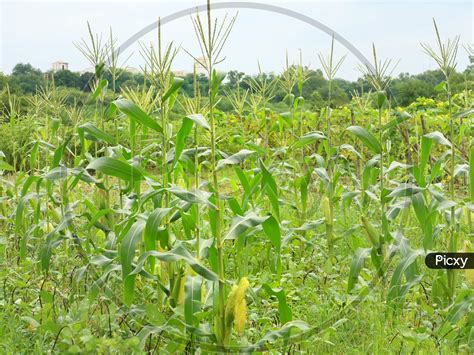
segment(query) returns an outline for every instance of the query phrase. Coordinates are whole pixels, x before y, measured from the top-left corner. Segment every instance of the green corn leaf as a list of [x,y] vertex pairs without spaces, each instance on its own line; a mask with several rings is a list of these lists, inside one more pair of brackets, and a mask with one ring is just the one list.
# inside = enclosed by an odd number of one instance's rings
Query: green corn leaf
[[290,308],[287,303],[286,298],[285,292],[284,292],[283,288],[272,288],[269,284],[265,283],[260,287],[270,296],[275,296],[278,300],[278,307],[280,322],[283,324],[287,323],[291,321],[293,316]]
[[467,296],[459,302],[454,304],[450,307],[449,311],[446,317],[446,321],[452,324],[456,324],[463,316],[469,312],[472,307],[474,300],[473,296]]
[[203,204],[207,206],[212,209],[216,209],[215,204],[210,201],[211,194],[209,192],[201,190],[185,190],[177,186],[166,189],[180,199],[187,202],[194,204]]
[[176,167],[179,160],[184,149],[185,145],[185,141],[192,129],[193,125],[193,121],[185,117],[182,122],[182,124],[176,136],[175,149],[174,159],[173,166]]
[[68,175],[68,170],[67,168],[63,166],[59,166],[59,167],[54,168],[47,172],[43,177],[46,180],[52,181],[66,178],[69,174]]
[[443,80],[434,87],[434,90],[439,92],[440,91],[446,90],[445,89],[447,84],[445,80]]
[[277,250],[279,253],[281,246],[281,233],[280,226],[278,222],[273,216],[269,216],[263,223],[262,226],[265,233],[269,239],[272,244]]
[[290,149],[293,149],[292,150],[301,148],[309,144],[311,144],[317,141],[318,140],[322,140],[327,138],[320,132],[311,132],[306,134],[301,137],[291,145],[290,144]]
[[266,153],[265,149],[258,145],[253,142],[247,142],[246,144],[245,142],[245,147],[251,149],[249,150],[253,150],[261,155],[265,155]]
[[201,277],[195,276],[189,276],[186,278],[185,287],[184,312],[185,321],[188,325],[192,326],[196,326],[198,322],[195,317],[194,314],[200,311],[201,305],[201,289],[202,281]]
[[235,166],[234,169],[235,172],[237,176],[238,177],[242,187],[244,189],[245,195],[249,195],[250,193],[250,184],[248,179],[245,173],[239,166]]
[[55,168],[58,167],[61,161],[62,157],[64,153],[65,145],[66,147],[67,142],[64,143],[57,147],[54,153],[53,158],[51,165],[51,168]]
[[301,206],[303,210],[306,210],[307,206],[308,194],[308,187],[310,180],[310,173],[309,173],[305,175],[307,176],[303,176],[299,178],[298,178],[296,182],[300,192]]
[[176,167],[179,160],[184,149],[185,145],[185,140],[189,135],[193,127],[193,123],[207,130],[211,129],[210,128],[205,118],[200,114],[196,114],[190,115],[184,117],[181,127],[176,136],[175,149],[173,166]]
[[63,217],[58,225],[54,229],[54,230],[47,234],[43,245],[39,251],[39,259],[41,267],[43,271],[48,272],[51,260],[53,249],[56,247],[66,238],[64,233],[60,233],[71,226],[74,216],[71,212],[67,212]]
[[228,232],[222,240],[234,239],[243,234],[256,227],[260,225],[267,220],[270,216],[261,217],[257,216],[254,212],[251,211],[243,216],[236,215],[233,219],[230,228]]
[[13,166],[12,166],[6,162],[2,160],[0,160],[0,170],[5,170],[12,171],[14,170]]
[[219,160],[217,164],[217,169],[219,170],[223,169],[226,165],[234,165],[239,164],[245,160],[248,157],[254,154],[255,154],[255,152],[250,150],[244,149],[242,150],[241,150],[237,153],[232,155],[227,158]]
[[162,98],[162,102],[166,102],[170,97],[176,95],[178,91],[183,84],[184,83],[184,79],[178,77],[174,77],[173,80],[173,82],[170,88],[163,96]]
[[78,127],[78,132],[81,139],[86,138],[89,140],[94,141],[98,141],[102,140],[103,141],[112,144],[116,144],[116,142],[115,138],[108,134],[102,131],[96,127],[91,123],[88,122]]
[[439,144],[444,145],[448,147],[451,147],[451,143],[441,132],[437,131],[433,132],[425,135],[426,136],[423,136],[434,141]]
[[294,230],[299,231],[308,231],[317,229],[317,228],[325,223],[325,218],[322,218],[317,220],[303,223],[300,227],[294,229]]
[[15,230],[17,234],[18,234],[26,221],[25,222],[24,215],[26,205],[31,199],[35,199],[38,197],[37,194],[32,192],[25,195],[21,197],[17,205],[15,215]]
[[196,125],[201,127],[209,131],[210,129],[209,123],[207,121],[205,117],[201,114],[190,114],[192,115],[187,115],[185,118],[190,120],[194,122]]
[[387,301],[390,302],[395,301],[399,301],[400,294],[402,289],[402,280],[404,275],[407,270],[416,260],[420,256],[424,254],[424,251],[420,250],[411,251],[407,256],[403,258],[397,266],[393,274],[390,282],[389,289],[387,297]]
[[[68,168],[63,166],[59,166],[52,169],[43,175],[44,180],[53,181],[63,179],[69,176],[75,176],[76,178],[75,180],[77,185],[78,180],[85,181],[83,182],[97,184],[99,181],[92,177],[84,168],[80,167],[72,168]],[[68,188],[72,188],[76,185],[73,182]]]
[[24,233],[24,229],[26,222],[27,224],[27,219],[24,218],[25,214],[25,209],[29,201],[38,199],[38,195],[34,193],[29,193],[21,197],[16,209],[15,214],[15,234],[18,239],[20,239],[20,259],[21,261],[25,259],[26,255],[28,233]]
[[39,252],[38,256],[42,270],[46,273],[49,271],[50,261],[51,263],[52,252],[54,247],[60,244],[60,242],[64,239],[64,235],[60,235],[56,237],[55,231],[54,231],[46,235],[45,241]]
[[365,259],[371,254],[372,248],[358,248],[355,252],[351,263],[348,282],[347,291],[350,292],[354,287],[358,281],[358,277],[362,268],[364,264]]
[[400,184],[400,185],[393,189],[388,196],[389,197],[408,197],[419,193],[425,190],[425,189],[412,184]]
[[433,140],[423,136],[421,142],[421,148],[420,161],[418,166],[414,168],[414,174],[415,178],[419,185],[423,187],[426,186],[426,177],[425,177],[427,165],[428,165]]
[[464,117],[468,117],[470,115],[474,114],[474,108],[470,108],[472,109],[469,109],[465,111],[463,111],[455,115],[454,117],[459,118]]
[[116,107],[122,112],[128,116],[132,120],[156,131],[156,132],[163,133],[163,130],[156,120],[155,120],[146,113],[135,104],[127,99],[118,99],[113,102]]
[[24,183],[22,188],[21,195],[22,196],[26,195],[26,194],[29,190],[30,186],[34,183],[36,183],[37,192],[42,184],[43,178],[39,176],[29,176]]
[[435,162],[436,163],[432,166],[428,182],[431,183],[435,180],[434,179],[440,176],[441,170],[441,168],[443,160],[440,159]]
[[[31,170],[33,170],[36,166],[37,159],[39,148],[40,143],[39,141],[35,141],[32,148],[30,152],[30,161],[29,165]],[[1,162],[0,160],[0,164],[1,166]]]
[[141,272],[143,269],[144,264],[149,257],[153,257],[161,261],[168,262],[173,262],[181,260],[187,263],[195,272],[203,277],[208,280],[213,281],[219,281],[218,275],[204,266],[199,263],[196,259],[182,244],[178,242],[173,249],[166,252],[150,251],[145,252],[138,258],[135,269],[129,275],[135,275]]
[[309,325],[302,321],[297,320],[285,323],[284,326],[279,329],[275,330],[271,330],[266,333],[264,337],[254,344],[244,348],[240,350],[244,353],[254,353],[267,352],[269,347],[271,347],[275,345],[277,341],[286,339],[290,338],[292,331],[296,329],[300,331],[300,332],[304,332],[310,329]]
[[423,244],[425,251],[431,248],[433,241],[433,228],[429,211],[426,205],[422,194],[416,194],[411,196],[411,202],[420,226],[423,232]]
[[216,98],[220,85],[225,78],[226,75],[224,74],[219,73],[214,69],[212,73],[211,82],[211,86],[210,95],[214,98]]
[[260,159],[260,165],[262,173],[262,180],[261,185],[262,189],[266,194],[269,199],[272,206],[274,217],[280,220],[280,214],[278,196],[278,190],[276,182],[271,173],[267,169]]
[[141,241],[144,228],[145,228],[145,221],[139,220],[134,223],[121,242],[119,256],[120,254],[120,261],[122,268],[123,292],[123,300],[126,305],[130,306],[133,300],[135,280],[135,275],[131,274],[133,270],[133,261],[138,243]]
[[382,149],[382,147],[380,143],[369,131],[362,127],[358,126],[351,126],[346,129],[358,137],[362,142],[365,145],[372,151],[377,154],[381,153]]
[[320,168],[315,168],[314,171],[318,176],[324,183],[325,185],[329,184],[330,180],[328,173],[326,169],[322,167],[318,167]]
[[112,101],[106,108],[104,112],[105,117],[106,119],[110,119],[114,117],[116,115],[117,109],[117,107]]
[[[146,224],[144,232],[144,243],[146,251],[152,250],[156,250],[156,241],[159,240],[161,223],[167,214],[168,214],[173,210],[170,208],[157,208],[147,217]],[[161,247],[164,247],[163,243]]]
[[106,79],[102,79],[98,84],[95,89],[91,97],[93,99],[91,100],[96,100],[101,94],[102,92],[106,90],[108,85],[108,81]]
[[244,212],[238,202],[235,198],[229,198],[228,201],[229,206],[232,211],[234,214],[243,215],[244,213]]
[[401,112],[396,112],[396,118],[393,119],[384,125],[382,128],[384,131],[395,127],[404,122],[408,120],[413,117],[407,112],[405,111]]
[[113,263],[105,267],[102,271],[99,278],[95,281],[89,289],[88,294],[89,301],[90,300],[95,300],[102,286],[106,281],[111,273],[113,272],[117,272],[121,270],[121,266],[117,264]]
[[108,157],[101,157],[92,161],[86,168],[98,171],[106,175],[113,176],[125,181],[136,181],[143,180],[144,177],[141,171],[127,162],[116,158]]
[[387,98],[386,93],[385,91],[379,91],[376,93],[377,101],[377,108],[382,108]]
[[347,144],[343,144],[338,147],[339,150],[346,150],[350,152],[356,156],[356,157],[361,158],[362,158],[361,154],[351,145]]

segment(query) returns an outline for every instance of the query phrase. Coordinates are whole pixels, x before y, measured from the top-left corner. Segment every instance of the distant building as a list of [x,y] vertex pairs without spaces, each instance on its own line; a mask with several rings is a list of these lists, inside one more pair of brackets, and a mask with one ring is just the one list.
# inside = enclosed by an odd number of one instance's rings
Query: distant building
[[130,73],[136,74],[141,73],[141,70],[135,67],[129,66],[127,66],[123,68],[120,68]]
[[183,70],[173,70],[173,72],[174,76],[179,77],[184,77],[189,73]]
[[52,64],[52,68],[54,72],[55,72],[63,70],[68,70],[68,63],[66,62],[61,61],[57,61],[53,63]]

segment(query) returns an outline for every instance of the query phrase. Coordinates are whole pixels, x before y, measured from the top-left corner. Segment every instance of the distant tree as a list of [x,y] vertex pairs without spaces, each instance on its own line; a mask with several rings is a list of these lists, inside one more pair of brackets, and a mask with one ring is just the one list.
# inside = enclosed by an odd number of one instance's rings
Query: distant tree
[[42,73],[39,69],[35,68],[30,64],[29,63],[25,64],[21,63],[17,63],[19,64],[16,64],[12,71],[12,75],[25,75],[29,74],[36,75],[41,75]]
[[311,109],[317,111],[324,107],[325,105],[325,101],[321,96],[321,94],[317,91],[313,91],[310,96],[309,99],[308,103],[309,103]]
[[243,79],[245,75],[245,73],[236,70],[232,70],[227,73],[226,77],[227,83],[225,84],[226,88],[230,89],[234,89],[237,88],[238,83],[242,82]]
[[4,75],[1,71],[0,73],[0,91],[4,89],[8,83],[9,79],[8,76]]
[[87,91],[85,92],[91,91],[90,86],[90,84],[95,75],[92,73],[87,72],[82,74],[81,74],[78,81],[78,88],[83,91]]
[[79,88],[80,90],[80,74],[76,72],[72,72],[68,70],[62,70],[51,74],[54,78],[55,85],[59,87]]
[[[116,91],[120,91],[121,87],[124,86],[124,83],[128,83],[126,85],[130,87],[131,86],[143,85],[144,81],[144,76],[140,73],[133,73],[129,71],[122,69],[118,69],[116,75],[116,81],[115,83],[116,87]],[[108,87],[111,89],[112,82],[112,78],[111,74],[108,70],[103,77],[104,79],[108,80],[110,86]]]
[[12,91],[23,93],[35,93],[38,87],[44,84],[44,80],[43,73],[39,69],[35,68],[30,64],[26,64],[18,63],[13,69],[10,80],[11,82]]
[[304,83],[303,88],[303,97],[308,98],[312,95],[313,92],[318,91],[319,91],[325,87],[327,87],[327,83],[320,69],[316,70],[311,70],[309,71],[309,75],[307,81]]
[[[438,97],[445,100],[445,91],[438,91],[434,89],[443,79],[443,75],[440,70],[431,70],[413,75],[403,73],[393,80],[389,94],[395,105],[406,106],[413,102],[419,97]],[[14,68],[11,75],[6,75],[0,72],[0,91],[4,89],[7,83],[10,87],[11,93],[18,95],[35,93],[37,88],[45,83],[45,75],[38,69],[29,64],[18,63]],[[308,69],[308,76],[303,85],[302,94],[310,108],[316,109],[328,100],[328,83],[320,69],[314,70]],[[340,106],[349,102],[355,89],[361,94],[369,92],[369,86],[367,78],[361,77],[354,81],[349,81],[338,78],[334,80],[332,90],[332,106]],[[53,74],[56,86],[77,89],[86,92],[90,92],[90,83],[94,77],[94,73],[85,73],[81,74],[67,70],[45,73],[49,78]],[[468,53],[470,62],[466,69],[453,74],[450,81],[453,92],[459,92],[471,87],[474,80],[474,55]],[[143,73],[134,73],[120,69],[116,84],[117,94],[124,87],[135,87],[145,84]],[[237,70],[227,72],[227,78],[224,85],[226,89],[234,90],[239,82],[242,90],[250,89],[249,82],[252,77]],[[183,77],[184,82],[181,88],[182,93],[191,97],[194,95],[193,74],[189,73]],[[285,91],[280,85],[276,85],[271,104],[275,107],[281,104],[286,95]],[[208,81],[206,75],[198,74],[198,81],[202,96],[208,96]],[[260,73],[266,78],[268,83],[280,78],[272,73]],[[103,77],[111,83],[110,73],[106,71]],[[293,94],[299,95],[296,86],[293,90]],[[223,101],[220,106],[225,108],[228,103]]]
[[470,74],[474,74],[474,46],[467,46],[466,49],[467,53],[468,51],[469,64],[464,72]]
[[432,87],[434,87],[444,80],[444,76],[441,70],[429,70],[419,74],[413,75],[414,78],[424,81]]
[[120,84],[119,89],[122,90],[126,88],[135,88],[139,85],[136,81],[132,79],[128,79]]
[[395,79],[392,84],[390,91],[390,95],[394,97],[394,101],[397,106],[405,106],[415,101],[417,97],[427,97],[425,98],[433,97],[436,93],[433,86],[429,83],[420,79],[415,76],[410,76],[407,74],[401,74],[398,79]]

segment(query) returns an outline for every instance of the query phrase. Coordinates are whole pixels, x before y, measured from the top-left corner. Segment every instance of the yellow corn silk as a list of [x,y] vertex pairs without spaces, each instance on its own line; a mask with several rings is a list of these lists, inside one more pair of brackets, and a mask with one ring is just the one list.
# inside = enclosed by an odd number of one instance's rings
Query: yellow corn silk
[[231,291],[228,296],[225,313],[226,327],[227,336],[229,336],[232,324],[234,323],[236,331],[240,334],[244,329],[246,321],[247,315],[247,306],[245,298],[246,292],[249,286],[249,282],[247,278],[243,276],[240,280],[238,285],[234,285]]
[[249,286],[248,279],[244,277],[240,280],[239,285],[237,289],[236,299],[234,309],[234,322],[236,330],[240,334],[242,332],[245,326],[247,314],[247,306],[245,296],[247,290]]

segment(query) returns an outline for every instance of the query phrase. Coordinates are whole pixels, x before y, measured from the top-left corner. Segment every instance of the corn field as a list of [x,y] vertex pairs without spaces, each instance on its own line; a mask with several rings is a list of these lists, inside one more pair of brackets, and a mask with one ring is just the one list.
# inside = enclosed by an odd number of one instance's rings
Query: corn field
[[[331,87],[345,59],[334,57],[334,38],[327,52],[315,57],[329,83],[328,98],[320,111],[308,110],[302,93],[308,70],[301,62],[286,67],[277,81],[259,74],[234,90],[222,90],[226,75],[219,72],[236,17],[215,18],[208,3],[208,12],[191,17],[200,53],[187,53],[205,70],[209,85],[204,90],[195,79],[192,97],[180,92],[183,81],[171,71],[175,56],[186,49],[160,40],[166,28],[158,25],[156,43],[141,46],[146,85],[119,91],[115,87],[118,63],[114,37],[103,41],[89,29],[88,37],[76,45],[95,69],[89,99],[94,108],[91,112],[65,103],[66,99],[51,81],[28,98],[30,110],[20,111],[17,97],[10,93],[3,120],[11,133],[28,121],[34,133],[31,142],[13,141],[11,154],[0,152],[0,352],[5,353],[87,352],[92,353],[284,353],[288,352],[319,353],[472,353],[474,349],[474,270],[431,270],[423,263],[429,252],[474,252],[474,119],[472,82],[466,81],[465,90],[452,91],[451,78],[459,55],[474,55],[472,47],[461,45],[458,37],[444,41],[435,21],[432,41],[419,48],[441,69],[444,79],[437,87],[438,99],[421,98],[407,107],[399,107],[390,93],[391,75],[397,62],[381,58],[374,45],[372,67],[361,65],[360,72],[370,85],[371,92],[355,93],[349,106],[333,105]],[[286,91],[283,113],[268,108],[276,88]],[[226,113],[216,106],[224,96],[234,108]],[[108,71],[113,81],[103,78]]]

